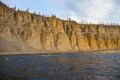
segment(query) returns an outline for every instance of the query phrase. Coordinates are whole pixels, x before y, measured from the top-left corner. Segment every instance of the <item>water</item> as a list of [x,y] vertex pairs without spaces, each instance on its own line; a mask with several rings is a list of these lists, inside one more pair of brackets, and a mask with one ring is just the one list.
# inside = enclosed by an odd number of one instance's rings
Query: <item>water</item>
[[49,55],[51,54],[45,55],[10,55],[0,56],[0,80],[120,80],[120,55],[118,54],[75,54],[77,53],[73,54],[72,53],[70,54],[55,54]]

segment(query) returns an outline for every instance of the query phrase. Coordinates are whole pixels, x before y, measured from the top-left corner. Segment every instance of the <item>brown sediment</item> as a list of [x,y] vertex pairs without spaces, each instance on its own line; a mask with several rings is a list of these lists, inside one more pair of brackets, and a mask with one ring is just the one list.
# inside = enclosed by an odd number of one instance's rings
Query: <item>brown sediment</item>
[[[59,53],[64,52],[62,53],[81,52],[87,52],[92,51],[91,53],[95,53],[93,51],[103,53],[120,53],[119,49],[120,49],[120,27],[119,25],[115,25],[95,24],[81,24],[74,21],[70,19],[68,20],[63,20],[58,18],[54,15],[50,16],[52,17],[41,16],[43,15],[38,15],[34,13],[30,13],[29,11],[24,11],[16,10],[12,8],[10,8],[1,2],[0,3],[0,54],[17,54],[21,53],[26,54],[26,53],[30,54],[41,53]],[[105,50],[107,51],[102,51]]]

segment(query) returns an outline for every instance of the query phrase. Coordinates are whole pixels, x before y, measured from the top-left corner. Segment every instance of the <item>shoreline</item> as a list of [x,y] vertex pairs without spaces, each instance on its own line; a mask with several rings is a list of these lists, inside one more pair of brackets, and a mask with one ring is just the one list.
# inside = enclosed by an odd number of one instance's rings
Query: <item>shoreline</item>
[[82,54],[120,54],[120,50],[101,50],[97,51],[70,51],[66,52],[65,51],[63,52],[62,52],[58,51],[60,52],[56,51],[57,52],[53,51],[55,52],[50,51],[44,52],[0,52],[0,56],[5,55],[42,55],[55,54],[71,54],[69,53],[77,54],[81,53]]

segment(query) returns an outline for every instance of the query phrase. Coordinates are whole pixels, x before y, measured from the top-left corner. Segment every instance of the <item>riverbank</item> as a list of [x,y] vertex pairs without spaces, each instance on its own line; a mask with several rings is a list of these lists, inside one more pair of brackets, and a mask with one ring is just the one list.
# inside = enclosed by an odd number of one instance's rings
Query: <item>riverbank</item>
[[100,53],[120,53],[120,50],[108,50],[106,51],[100,51]]
[[51,51],[47,52],[49,51],[45,52],[0,52],[0,55],[15,55],[13,54],[18,55],[24,55],[22,54],[27,55],[31,54],[30,55],[38,54],[42,54],[40,55],[44,54],[48,55],[46,54],[59,54],[72,53],[84,53],[97,54],[115,54],[113,53],[118,54],[120,54],[120,50],[105,50],[103,51],[87,51],[77,52],[73,51],[65,52],[53,52]]

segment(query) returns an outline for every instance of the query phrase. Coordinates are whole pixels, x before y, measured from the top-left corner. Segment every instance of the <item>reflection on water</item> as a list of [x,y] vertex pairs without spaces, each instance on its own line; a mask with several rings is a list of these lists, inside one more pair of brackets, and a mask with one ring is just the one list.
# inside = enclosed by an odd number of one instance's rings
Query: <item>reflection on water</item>
[[0,80],[120,80],[120,55],[118,54],[74,54],[70,53],[72,54],[62,54],[44,55],[14,55],[4,56],[0,56]]

